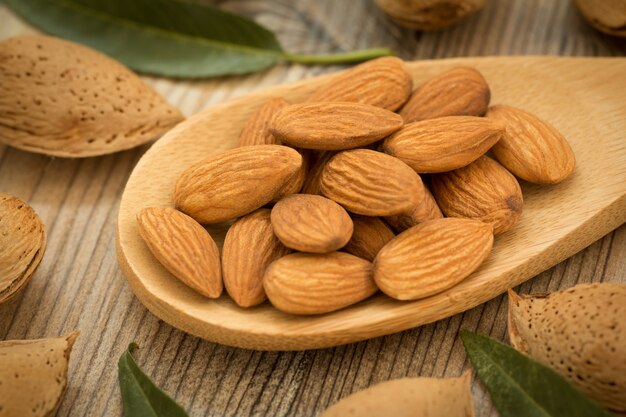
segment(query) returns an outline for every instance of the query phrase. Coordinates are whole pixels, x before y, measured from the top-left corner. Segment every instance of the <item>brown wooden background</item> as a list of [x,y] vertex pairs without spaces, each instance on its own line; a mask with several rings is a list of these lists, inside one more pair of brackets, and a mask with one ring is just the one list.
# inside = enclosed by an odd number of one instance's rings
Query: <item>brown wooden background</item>
[[[506,297],[502,296],[462,314],[417,329],[354,344],[324,350],[280,353],[242,350],[210,343],[176,330],[149,313],[132,294],[118,266],[115,253],[115,225],[120,196],[130,172],[148,146],[104,157],[80,160],[54,159],[0,146],[0,192],[12,193],[31,203],[48,227],[49,243],[43,262],[27,288],[10,302],[0,306],[0,339],[36,338],[64,334],[78,327],[82,332],[72,353],[69,386],[57,416],[114,416],[122,414],[117,378],[117,360],[130,341],[135,341],[142,347],[135,355],[143,369],[194,416],[315,415],[344,396],[375,383],[404,376],[457,376],[468,366],[457,332],[465,327],[506,341]],[[335,1],[331,0],[219,1],[225,8],[251,16],[275,31],[287,50],[314,53],[342,51],[379,46],[391,47],[407,60],[476,55],[508,55],[531,54],[603,56],[625,55],[626,40],[608,37],[591,29],[579,15],[571,0],[493,0],[481,13],[448,30],[436,33],[417,33],[397,27],[376,8],[372,0]],[[149,79],[155,87],[188,115],[213,104],[276,84],[298,80],[339,68],[281,65],[259,74],[199,82],[174,82],[163,79]],[[562,289],[580,282],[603,281],[626,282],[626,225],[591,246],[519,287],[523,293]],[[0,5],[0,38],[30,31],[4,7]],[[473,387],[477,415],[481,416],[497,415],[481,386],[476,381]]]

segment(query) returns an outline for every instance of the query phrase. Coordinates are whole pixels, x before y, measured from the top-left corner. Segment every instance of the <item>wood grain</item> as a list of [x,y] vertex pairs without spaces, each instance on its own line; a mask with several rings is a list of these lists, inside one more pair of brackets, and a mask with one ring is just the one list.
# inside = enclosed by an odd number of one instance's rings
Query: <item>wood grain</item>
[[[0,146],[0,191],[18,195],[35,208],[50,231],[48,249],[40,268],[24,291],[0,309],[0,339],[31,338],[59,335],[79,327],[82,332],[73,350],[68,389],[57,416],[121,416],[116,362],[130,340],[139,342],[138,363],[194,416],[315,415],[349,393],[382,381],[405,376],[458,376],[468,366],[457,332],[466,327],[505,341],[506,337],[506,297],[501,296],[464,313],[406,332],[329,349],[285,353],[242,350],[207,342],[172,328],[148,312],[132,294],[117,264],[115,253],[115,227],[121,192],[135,163],[148,146],[104,157],[84,160],[53,159]],[[617,56],[626,54],[626,42],[598,33],[587,25],[569,0],[494,0],[480,13],[445,32],[419,34],[396,27],[370,1],[344,2],[313,0],[286,1],[271,0],[260,2],[237,1],[219,2],[230,9],[253,16],[277,32],[281,41],[289,50],[307,52],[328,52],[378,46],[394,47],[405,60],[481,55],[568,55]],[[582,251],[517,288],[522,294],[567,288],[579,282],[626,282],[626,229],[625,225]],[[208,81],[175,83],[165,79],[148,79],[174,105],[188,115],[222,101],[278,84],[302,79],[337,68],[280,65],[261,74]],[[4,38],[28,30],[4,8],[0,6],[0,36]],[[478,416],[497,415],[481,385],[475,381],[473,387]]]

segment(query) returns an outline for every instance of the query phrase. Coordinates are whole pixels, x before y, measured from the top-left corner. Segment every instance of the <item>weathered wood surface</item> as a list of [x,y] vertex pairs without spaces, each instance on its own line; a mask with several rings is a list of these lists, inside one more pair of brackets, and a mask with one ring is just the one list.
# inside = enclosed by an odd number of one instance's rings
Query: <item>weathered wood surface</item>
[[[506,297],[501,296],[474,309],[430,325],[389,336],[330,349],[284,353],[247,351],[210,343],[178,331],[155,318],[133,296],[117,264],[115,253],[115,226],[120,196],[132,167],[148,146],[105,157],[80,160],[54,159],[0,146],[0,191],[23,197],[37,210],[49,231],[48,249],[39,269],[23,293],[0,307],[0,339],[34,338],[57,335],[79,328],[82,332],[73,351],[68,389],[57,416],[109,416],[122,415],[117,378],[117,360],[129,342],[136,341],[142,348],[136,352],[139,364],[194,416],[315,415],[343,396],[381,381],[404,376],[457,376],[468,366],[457,332],[465,327],[506,341]],[[396,27],[369,0],[353,1],[311,0],[289,1],[220,1],[225,7],[254,17],[275,31],[287,49],[305,52],[330,52],[377,46],[393,47],[404,59],[446,58],[456,56],[546,54],[557,55],[620,56],[626,54],[626,41],[599,34],[587,25],[569,0],[493,0],[483,12],[444,32],[419,34]],[[151,79],[153,85],[188,116],[216,103],[273,85],[305,78],[337,68],[281,65],[259,74],[199,82],[175,82],[163,79]],[[626,282],[626,225],[518,288],[523,293],[566,288],[580,282]],[[0,39],[29,30],[0,5]],[[488,416],[496,414],[481,385],[473,383],[477,415]]]

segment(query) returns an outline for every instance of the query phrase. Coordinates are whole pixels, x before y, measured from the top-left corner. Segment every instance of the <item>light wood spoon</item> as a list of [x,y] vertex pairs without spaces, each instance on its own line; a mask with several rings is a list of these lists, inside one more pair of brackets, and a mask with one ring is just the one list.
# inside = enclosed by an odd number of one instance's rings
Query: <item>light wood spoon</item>
[[290,85],[276,87],[207,109],[179,125],[157,142],[141,159],[131,175],[122,198],[118,222],[118,259],[134,293],[151,312],[171,325],[208,340],[239,347],[266,350],[293,350],[328,347],[393,333],[435,321],[469,309],[490,299],[547,269],[579,251],[626,221],[626,58],[497,57],[493,58],[467,58],[416,62],[408,64],[416,85],[436,74],[459,65],[475,66],[483,73],[491,86],[493,103],[506,103],[532,112],[554,124],[568,139],[576,155],[578,165],[574,176],[557,186],[523,185],[525,203],[522,218],[513,230],[497,237],[492,254],[474,274],[446,292],[421,300],[409,302],[395,301],[381,294],[343,310],[319,316],[301,317],[282,313],[267,303],[251,309],[238,308],[226,295],[217,300],[206,299],[172,277],[151,254],[138,233],[136,214],[143,207],[154,206],[171,207],[173,186],[178,176],[188,165],[207,156],[236,146],[239,132],[250,113],[270,97],[283,96],[291,102],[300,102],[331,77],[325,76]]

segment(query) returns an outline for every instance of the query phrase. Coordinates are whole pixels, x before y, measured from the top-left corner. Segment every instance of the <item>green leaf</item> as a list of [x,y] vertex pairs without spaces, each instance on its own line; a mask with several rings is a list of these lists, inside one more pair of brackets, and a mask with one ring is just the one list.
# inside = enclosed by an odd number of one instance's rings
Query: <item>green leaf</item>
[[120,391],[121,391],[125,417],[188,417],[188,414],[170,397],[166,394],[149,379],[136,364],[132,355],[132,351],[138,347],[133,341],[121,356],[118,363]]
[[273,33],[253,21],[211,6],[179,0],[6,0],[7,4],[17,13],[30,23],[53,35],[88,45],[120,61],[139,72],[178,77],[207,77],[247,73],[262,70],[281,60],[305,63],[334,64],[345,62],[355,62],[391,54],[388,49],[377,49],[325,56],[298,55],[284,52]]
[[565,378],[551,369],[537,362],[508,346],[487,337],[462,329],[461,337],[468,356],[479,378],[487,389],[501,417],[603,417],[612,417],[609,413],[598,406],[570,384]]

